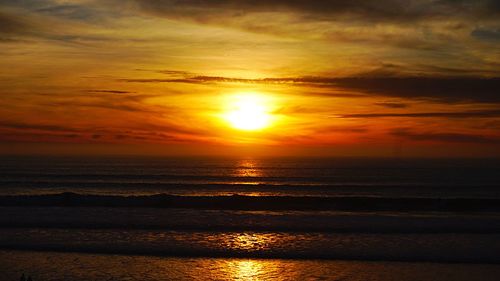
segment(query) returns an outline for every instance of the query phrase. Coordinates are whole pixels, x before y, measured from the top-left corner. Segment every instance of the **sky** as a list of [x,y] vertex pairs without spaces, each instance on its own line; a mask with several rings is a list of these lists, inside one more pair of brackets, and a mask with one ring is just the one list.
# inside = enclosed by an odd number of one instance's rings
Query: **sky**
[[[0,0],[0,154],[77,154],[214,155],[432,157],[500,157],[500,2],[491,0],[384,0],[292,1],[236,0],[100,0]],[[230,119],[242,112],[251,111],[246,121],[251,123],[260,120],[265,124],[252,129]]]

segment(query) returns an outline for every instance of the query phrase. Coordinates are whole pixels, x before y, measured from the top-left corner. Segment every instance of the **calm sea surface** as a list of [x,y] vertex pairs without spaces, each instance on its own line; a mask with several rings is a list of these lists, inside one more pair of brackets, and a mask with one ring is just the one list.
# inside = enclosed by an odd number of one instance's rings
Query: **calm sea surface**
[[434,197],[483,197],[488,198],[500,196],[500,159],[452,159],[440,160],[418,159],[355,159],[351,158],[327,159],[301,158],[255,159],[185,158],[128,158],[124,157],[106,158],[26,158],[2,158],[0,164],[0,194],[39,194],[65,192],[72,192],[90,194],[119,194],[130,195],[163,193],[181,195],[226,195],[236,194],[247,195],[332,196],[347,195],[411,197],[415,196]]

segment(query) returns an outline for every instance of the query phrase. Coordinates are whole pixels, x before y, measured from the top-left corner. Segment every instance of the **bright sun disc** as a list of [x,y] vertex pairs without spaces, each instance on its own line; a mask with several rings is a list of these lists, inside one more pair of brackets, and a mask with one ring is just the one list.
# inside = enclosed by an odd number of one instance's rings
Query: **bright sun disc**
[[269,126],[271,117],[264,101],[261,96],[253,94],[243,94],[232,97],[234,98],[230,103],[230,108],[224,117],[230,124],[234,128],[242,130],[259,130]]

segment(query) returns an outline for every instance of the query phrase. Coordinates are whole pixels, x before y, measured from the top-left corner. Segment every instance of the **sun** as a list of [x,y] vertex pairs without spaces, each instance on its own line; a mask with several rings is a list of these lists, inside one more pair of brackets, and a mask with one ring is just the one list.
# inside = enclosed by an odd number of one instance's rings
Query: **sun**
[[228,108],[223,117],[233,128],[248,131],[255,131],[264,129],[270,125],[272,117],[269,111],[268,105],[263,95],[252,93],[247,93],[245,94],[239,94],[231,96],[228,103]]

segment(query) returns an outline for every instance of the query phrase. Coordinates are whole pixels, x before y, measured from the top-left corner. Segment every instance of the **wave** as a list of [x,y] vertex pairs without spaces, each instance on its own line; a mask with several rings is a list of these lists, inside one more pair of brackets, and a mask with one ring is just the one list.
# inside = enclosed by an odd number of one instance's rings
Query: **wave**
[[356,185],[436,185],[461,186],[466,185],[471,186],[482,185],[491,186],[498,185],[498,177],[490,174],[463,178],[448,177],[442,178],[435,175],[427,175],[418,177],[405,175],[394,175],[380,176],[366,175],[356,176],[351,174],[343,175],[330,175],[320,174],[304,175],[303,171],[299,171],[300,177],[297,172],[284,175],[266,176],[260,175],[236,175],[232,174],[214,175],[212,170],[211,173],[187,174],[172,173],[168,174],[142,173],[135,174],[131,173],[124,174],[120,173],[41,173],[20,172],[14,173],[5,172],[0,179],[0,183],[31,182],[141,182],[159,183],[166,182],[204,182],[208,183],[221,182],[254,182],[274,184],[281,184],[285,183],[294,184],[347,185],[351,184]]
[[404,256],[389,256],[381,254],[366,254],[358,253],[354,254],[346,253],[295,253],[291,252],[287,253],[265,252],[243,252],[231,251],[229,252],[224,250],[216,251],[209,250],[205,251],[181,251],[178,249],[160,249],[156,248],[144,249],[135,249],[128,247],[115,248],[94,246],[85,247],[81,246],[45,245],[4,245],[0,244],[0,249],[5,250],[30,251],[72,253],[102,254],[119,255],[130,255],[189,258],[237,258],[274,259],[313,260],[342,260],[365,261],[386,261],[409,262],[455,263],[488,264],[500,264],[500,258],[497,256],[478,257],[462,256],[449,256],[445,257],[439,256],[433,256],[422,254],[411,254]]
[[[500,234],[500,224],[497,220],[481,221],[466,220],[472,225],[465,225],[465,223],[440,221],[440,225],[430,223],[427,221],[411,221],[398,221],[391,223],[377,221],[373,222],[360,221],[344,225],[334,226],[330,224],[325,226],[317,225],[308,226],[296,225],[260,225],[256,224],[244,225],[226,225],[222,224],[214,225],[189,225],[160,223],[156,224],[147,224],[124,222],[115,222],[111,221],[103,222],[82,222],[78,221],[72,222],[27,222],[23,221],[11,222],[0,222],[0,229],[8,229],[12,228],[23,229],[31,229],[35,228],[46,229],[57,229],[98,230],[105,230],[110,229],[127,231],[130,230],[162,230],[188,232],[224,232],[247,231],[271,231],[283,233],[331,233],[342,234],[346,233],[353,234],[432,234],[462,233],[460,234]],[[361,225],[362,222],[366,224]]]
[[118,231],[112,230],[100,231],[57,230],[49,229],[25,231],[17,229],[0,231],[0,249],[96,253],[183,257],[221,257],[254,258],[305,259],[320,259],[414,261],[439,262],[500,263],[498,239],[500,235],[454,234],[417,234],[413,235],[387,234],[311,234],[260,232],[221,232],[189,233],[161,231]]
[[56,194],[34,195],[8,195],[0,196],[0,206],[53,206],[76,207],[141,207],[164,208],[204,209],[221,210],[318,210],[361,211],[428,211],[461,212],[500,212],[500,199],[458,198],[401,198],[360,196],[328,197],[302,196],[245,196],[241,195],[223,196],[185,196],[162,194],[139,196],[95,195],[80,194],[69,192]]

